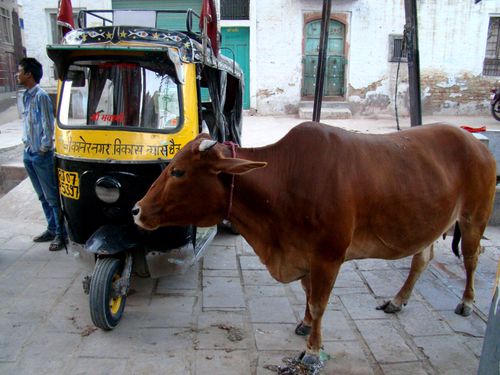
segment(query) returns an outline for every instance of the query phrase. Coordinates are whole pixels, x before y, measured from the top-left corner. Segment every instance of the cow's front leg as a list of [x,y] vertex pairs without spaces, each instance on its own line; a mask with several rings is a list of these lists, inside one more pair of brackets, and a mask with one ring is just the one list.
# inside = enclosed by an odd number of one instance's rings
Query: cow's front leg
[[411,268],[407,279],[402,287],[393,299],[377,307],[378,310],[382,310],[387,313],[395,313],[401,311],[403,305],[406,305],[408,300],[410,297],[415,284],[421,274],[426,268],[428,264],[433,258],[433,244],[419,253],[415,254],[412,259]]
[[316,259],[311,266],[311,271],[309,276],[310,280],[310,289],[308,295],[308,302],[306,312],[308,311],[311,319],[311,331],[307,341],[307,349],[305,354],[301,359],[304,364],[311,365],[319,362],[319,353],[322,344],[321,325],[322,318],[342,262],[342,259],[334,260]]
[[312,322],[312,318],[309,309],[309,299],[311,287],[311,280],[310,275],[306,275],[301,279],[301,283],[306,297],[306,306],[303,320],[296,326],[295,331],[296,334],[302,336],[306,336],[310,334]]

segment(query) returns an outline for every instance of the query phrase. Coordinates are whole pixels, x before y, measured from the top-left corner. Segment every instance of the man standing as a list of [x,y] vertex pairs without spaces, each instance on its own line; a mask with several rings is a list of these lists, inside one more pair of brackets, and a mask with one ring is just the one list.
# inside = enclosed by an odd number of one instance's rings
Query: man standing
[[19,62],[17,77],[18,83],[26,88],[23,98],[24,109],[23,114],[23,139],[24,147],[23,161],[35,191],[41,203],[48,225],[46,231],[33,238],[33,242],[50,242],[49,251],[57,251],[62,249],[67,242],[67,237],[63,222],[59,217],[59,198],[54,167],[54,146],[53,142],[54,128],[54,120],[52,102],[47,93],[38,85],[43,74],[42,66],[35,58],[24,58]]

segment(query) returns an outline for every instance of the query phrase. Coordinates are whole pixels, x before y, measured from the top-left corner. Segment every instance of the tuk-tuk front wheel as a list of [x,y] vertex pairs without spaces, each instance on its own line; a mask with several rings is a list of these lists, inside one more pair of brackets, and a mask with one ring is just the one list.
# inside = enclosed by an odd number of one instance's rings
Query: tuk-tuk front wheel
[[119,280],[122,272],[122,263],[119,259],[113,258],[102,258],[97,261],[92,277],[90,285],[89,298],[91,318],[95,326],[104,330],[110,330],[117,326],[122,316],[126,300],[126,295],[116,295],[113,284]]

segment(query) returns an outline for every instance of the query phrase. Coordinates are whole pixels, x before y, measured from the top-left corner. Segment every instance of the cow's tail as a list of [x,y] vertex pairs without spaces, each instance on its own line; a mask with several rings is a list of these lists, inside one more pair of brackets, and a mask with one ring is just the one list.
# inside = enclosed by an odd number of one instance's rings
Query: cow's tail
[[452,250],[455,255],[460,259],[459,244],[461,237],[461,231],[459,226],[459,222],[457,221],[455,225],[452,243]]

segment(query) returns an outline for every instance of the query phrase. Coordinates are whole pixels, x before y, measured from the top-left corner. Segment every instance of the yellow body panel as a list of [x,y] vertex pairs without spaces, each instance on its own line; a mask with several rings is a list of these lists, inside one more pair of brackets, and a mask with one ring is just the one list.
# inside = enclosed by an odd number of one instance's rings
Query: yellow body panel
[[134,128],[99,129],[95,127],[87,129],[76,129],[56,127],[55,134],[55,148],[57,156],[81,159],[112,161],[144,161],[167,160],[172,159],[179,150],[199,133],[198,118],[198,104],[196,82],[196,69],[195,64],[183,64],[185,82],[182,86],[182,100],[184,121],[181,129],[176,133],[165,133],[145,131],[141,129],[133,130]]

